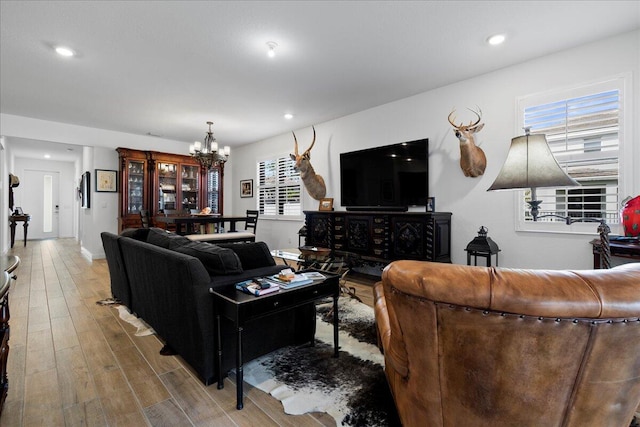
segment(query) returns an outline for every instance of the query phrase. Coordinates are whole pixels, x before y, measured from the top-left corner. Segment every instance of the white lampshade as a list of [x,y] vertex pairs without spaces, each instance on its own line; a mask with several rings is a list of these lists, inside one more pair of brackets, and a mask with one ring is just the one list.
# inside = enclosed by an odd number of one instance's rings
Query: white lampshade
[[488,191],[512,189],[521,189],[543,187],[568,187],[581,186],[578,182],[566,174],[557,162],[551,151],[543,134],[528,134],[513,138],[506,160],[500,172]]

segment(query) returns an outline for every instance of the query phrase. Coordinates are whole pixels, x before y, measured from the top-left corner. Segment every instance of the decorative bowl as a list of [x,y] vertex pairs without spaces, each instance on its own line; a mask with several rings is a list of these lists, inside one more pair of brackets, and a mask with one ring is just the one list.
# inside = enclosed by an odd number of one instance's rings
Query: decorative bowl
[[325,258],[329,256],[331,252],[331,249],[327,248],[311,246],[302,246],[298,248],[300,251],[302,256],[306,258],[307,257],[319,259]]

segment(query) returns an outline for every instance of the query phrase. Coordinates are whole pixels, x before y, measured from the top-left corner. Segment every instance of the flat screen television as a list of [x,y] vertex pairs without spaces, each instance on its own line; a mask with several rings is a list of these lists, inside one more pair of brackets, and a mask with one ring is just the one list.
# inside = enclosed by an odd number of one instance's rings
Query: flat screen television
[[417,140],[345,153],[340,154],[341,205],[348,210],[390,210],[405,211],[411,206],[426,206],[428,195],[428,139]]

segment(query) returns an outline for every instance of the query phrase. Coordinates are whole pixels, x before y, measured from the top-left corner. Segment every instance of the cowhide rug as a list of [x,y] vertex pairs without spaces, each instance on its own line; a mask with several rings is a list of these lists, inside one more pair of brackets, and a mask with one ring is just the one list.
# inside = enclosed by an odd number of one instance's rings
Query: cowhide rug
[[394,404],[383,370],[383,357],[376,345],[376,335],[373,309],[351,298],[342,297],[339,302],[340,333],[339,338],[340,353],[338,358],[333,358],[333,326],[324,320],[333,304],[318,305],[318,316],[315,346],[286,347],[250,362],[244,366],[244,381],[270,394],[282,402],[286,414],[302,414],[310,412],[326,412],[336,420],[337,425],[356,426],[400,426]]

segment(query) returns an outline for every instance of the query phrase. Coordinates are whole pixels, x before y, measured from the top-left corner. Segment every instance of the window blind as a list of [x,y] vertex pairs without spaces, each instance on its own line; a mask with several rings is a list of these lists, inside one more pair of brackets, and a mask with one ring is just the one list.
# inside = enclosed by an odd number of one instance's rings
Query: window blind
[[211,168],[207,174],[207,204],[206,206],[210,207],[213,213],[220,213],[220,208],[219,204],[220,196],[220,170]]
[[[531,127],[531,133],[541,133],[545,134],[551,150],[559,164],[566,172],[580,183],[582,187],[569,189],[551,188],[538,188],[536,197],[543,202],[540,207],[540,215],[557,214],[562,216],[604,218],[610,224],[618,223],[619,135],[620,93],[617,89],[524,108],[524,127]],[[526,220],[532,220],[526,200],[531,197],[527,191],[521,207]],[[542,218],[537,221],[563,221],[555,218]]]
[[302,214],[301,197],[301,183],[300,174],[294,168],[294,162],[288,157],[279,157],[279,158],[262,161],[258,163],[259,189],[258,188],[259,205],[258,207],[262,215],[279,216],[299,216]]

